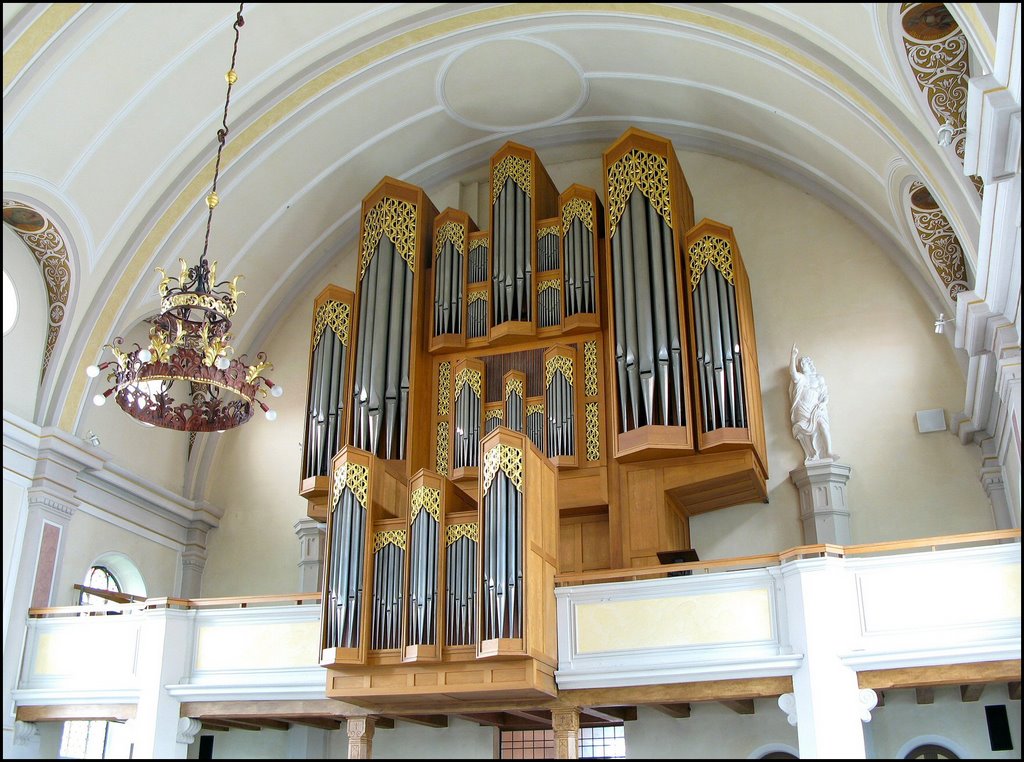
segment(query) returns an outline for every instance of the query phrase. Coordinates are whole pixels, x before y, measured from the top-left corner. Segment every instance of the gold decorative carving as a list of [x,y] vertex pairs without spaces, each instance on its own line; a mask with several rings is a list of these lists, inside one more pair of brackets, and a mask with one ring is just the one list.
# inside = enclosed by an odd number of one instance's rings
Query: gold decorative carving
[[571,386],[574,386],[574,364],[572,358],[564,355],[554,355],[547,360],[545,367],[545,388],[550,386],[554,373],[557,371],[561,372]]
[[598,394],[598,365],[597,342],[595,339],[584,342],[584,370],[585,396],[590,397],[596,397]]
[[429,487],[424,485],[415,490],[410,496],[410,522],[414,521],[421,510],[426,510],[435,521],[440,521],[440,507],[441,495],[440,490]]
[[449,425],[449,421],[439,421],[437,425],[436,440],[436,446],[435,469],[440,475],[449,476],[449,471],[448,459],[450,442]]
[[374,533],[373,553],[376,554],[389,544],[391,544],[404,551],[406,548],[406,530],[383,530]]
[[550,289],[561,291],[561,281],[559,278],[555,278],[539,282],[537,286],[537,293],[539,294]]
[[469,251],[472,252],[479,248],[488,249],[488,239],[485,237],[480,237],[472,240],[469,246]]
[[436,234],[434,243],[435,251],[435,259],[440,256],[443,247],[446,242],[451,243],[456,250],[461,254],[465,251],[465,242],[466,230],[463,225],[452,221],[448,221],[443,224]]
[[478,542],[478,525],[475,523],[464,523],[460,524],[452,524],[447,526],[445,531],[446,547],[452,545],[460,539],[464,537],[475,543]]
[[493,419],[503,420],[503,413],[502,409],[498,408],[492,408],[485,413],[485,422]]
[[508,398],[512,392],[516,392],[521,398],[525,396],[524,389],[523,379],[515,377],[508,379],[505,389],[505,397]]
[[487,301],[487,293],[486,289],[480,289],[482,290],[469,291],[467,297],[467,303],[471,304],[477,301]]
[[537,239],[540,240],[549,235],[553,235],[558,236],[560,232],[559,228],[556,224],[556,226],[550,226],[537,229]]
[[226,317],[233,315],[236,309],[236,305],[225,302],[210,295],[188,292],[174,294],[161,300],[161,311],[165,312],[169,310],[184,307],[196,307],[213,311]]
[[665,157],[634,149],[617,160],[608,170],[609,218],[611,233],[614,233],[634,188],[638,188],[669,226],[672,226],[669,185],[668,164]]
[[348,303],[335,300],[328,300],[318,308],[315,318],[314,326],[313,349],[317,346],[325,328],[329,326],[344,346],[348,346],[350,322],[350,307]]
[[348,488],[353,494],[361,506],[365,509],[367,508],[368,488],[368,468],[359,464],[343,461],[335,468],[332,498],[332,507],[336,506],[344,489]]
[[706,235],[695,241],[689,248],[690,264],[691,269],[690,278],[691,290],[695,290],[706,267],[710,262],[730,284],[734,284],[733,257],[729,241],[718,236]]
[[493,168],[492,195],[492,206],[505,186],[506,179],[511,178],[528,197],[532,199],[532,162],[528,159],[512,155],[507,155]]
[[578,218],[592,234],[594,230],[594,206],[592,202],[587,199],[579,197],[573,197],[566,202],[562,209],[562,227],[563,233],[568,233],[570,227],[573,220]]
[[935,272],[945,287],[950,298],[955,304],[957,294],[969,289],[963,250],[956,234],[946,217],[926,187],[918,181],[909,187],[909,199],[912,218],[920,240]]
[[437,414],[439,417],[448,416],[450,408],[450,394],[451,364],[449,361],[442,361],[438,367],[438,387]]
[[71,262],[63,236],[53,221],[34,208],[14,200],[3,200],[3,220],[23,240],[37,260],[41,270],[48,298],[48,324],[40,375],[40,381],[46,371],[66,316],[72,281]]
[[600,460],[600,439],[599,416],[599,406],[597,402],[586,402],[585,407],[586,429],[586,439],[587,461],[593,461]]
[[455,398],[457,399],[460,395],[463,387],[468,384],[478,397],[482,397],[482,372],[467,367],[459,371],[456,376],[455,383]]
[[523,453],[521,449],[502,444],[496,444],[484,453],[484,471],[482,492],[486,494],[498,471],[503,471],[520,493],[523,491]]
[[543,415],[544,411],[544,402],[535,402],[527,405],[525,409],[525,415],[527,416],[538,413]]
[[406,263],[411,271],[415,272],[416,208],[412,203],[384,196],[365,214],[359,277],[361,281],[383,235],[394,243],[396,250]]

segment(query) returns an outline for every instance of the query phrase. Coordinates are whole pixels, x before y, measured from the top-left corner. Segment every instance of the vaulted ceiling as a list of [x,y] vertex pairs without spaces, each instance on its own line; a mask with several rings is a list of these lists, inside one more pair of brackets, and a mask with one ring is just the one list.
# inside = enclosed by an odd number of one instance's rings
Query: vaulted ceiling
[[[258,344],[281,314],[355,241],[360,200],[386,174],[430,189],[455,179],[484,176],[488,157],[509,139],[534,147],[545,161],[595,157],[629,125],[668,137],[676,146],[745,162],[793,183],[839,210],[877,241],[936,309],[951,305],[916,236],[906,201],[910,183],[921,182],[931,191],[973,262],[981,201],[953,152],[936,144],[934,118],[906,63],[898,4],[404,4],[264,3],[245,8],[223,162],[210,253],[222,274],[244,273],[247,293],[233,330],[241,348]],[[225,4],[4,4],[4,200],[23,203],[53,221],[67,245],[72,287],[37,421],[72,430],[88,390],[82,368],[98,359],[100,346],[156,310],[154,267],[196,259],[202,250],[209,191],[237,6]],[[950,6],[970,46],[972,68],[989,71],[995,50],[990,3]]]

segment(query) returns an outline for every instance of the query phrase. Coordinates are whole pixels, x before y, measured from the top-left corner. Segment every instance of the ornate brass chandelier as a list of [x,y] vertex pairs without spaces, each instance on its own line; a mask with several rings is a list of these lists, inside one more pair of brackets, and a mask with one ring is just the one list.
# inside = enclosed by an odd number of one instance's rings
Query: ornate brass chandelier
[[232,87],[238,79],[234,69],[240,28],[244,25],[242,3],[236,15],[234,47],[227,79],[227,90],[221,127],[217,132],[218,145],[212,189],[206,199],[208,214],[203,252],[198,264],[191,267],[181,258],[178,278],[167,275],[163,268],[155,268],[161,276],[158,288],[161,299],[160,315],[152,319],[148,348],[137,345],[125,352],[121,336],[103,347],[110,350],[116,359],[87,367],[87,376],[96,377],[101,371],[111,369],[106,379],[113,386],[93,398],[95,405],[102,405],[112,393],[122,410],[144,424],[189,432],[224,431],[249,421],[258,405],[270,421],[277,415],[263,400],[267,395],[280,396],[283,389],[261,374],[273,368],[264,352],[258,352],[254,363],[248,364],[245,354],[234,359],[230,339],[231,317],[236,311],[238,298],[246,292],[237,289],[240,275],[228,280],[216,281],[216,262],[210,263],[207,257],[213,210],[218,205],[217,184],[222,153],[228,132],[227,119]]

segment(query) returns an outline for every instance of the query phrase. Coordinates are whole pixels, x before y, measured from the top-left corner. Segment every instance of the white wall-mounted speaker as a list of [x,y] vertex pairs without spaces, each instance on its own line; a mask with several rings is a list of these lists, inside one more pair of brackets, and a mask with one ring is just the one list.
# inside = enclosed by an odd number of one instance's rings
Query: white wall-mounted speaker
[[916,416],[919,433],[927,433],[939,431],[945,431],[947,427],[943,408],[932,409],[917,411]]

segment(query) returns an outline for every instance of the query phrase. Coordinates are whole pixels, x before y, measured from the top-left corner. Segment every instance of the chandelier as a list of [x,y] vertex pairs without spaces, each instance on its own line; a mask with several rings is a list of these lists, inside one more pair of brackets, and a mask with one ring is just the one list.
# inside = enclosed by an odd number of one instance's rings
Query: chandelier
[[264,352],[259,352],[251,365],[245,355],[235,358],[230,342],[231,317],[236,311],[238,298],[246,292],[237,289],[241,274],[229,280],[217,281],[216,261],[209,263],[207,256],[213,211],[218,204],[217,183],[222,153],[228,132],[227,119],[231,90],[238,78],[234,69],[244,4],[240,4],[234,24],[235,40],[227,82],[227,90],[221,127],[217,132],[218,145],[212,189],[206,199],[208,214],[203,251],[197,266],[191,266],[182,258],[178,277],[169,276],[162,267],[155,270],[162,276],[158,286],[161,302],[159,315],[150,320],[149,345],[124,350],[121,336],[103,347],[112,352],[114,359],[85,369],[90,378],[110,368],[107,380],[112,386],[92,399],[101,406],[112,393],[123,411],[144,424],[189,432],[221,432],[249,421],[258,405],[270,421],[277,415],[263,400],[268,395],[281,396],[283,389],[261,374],[273,368]]

